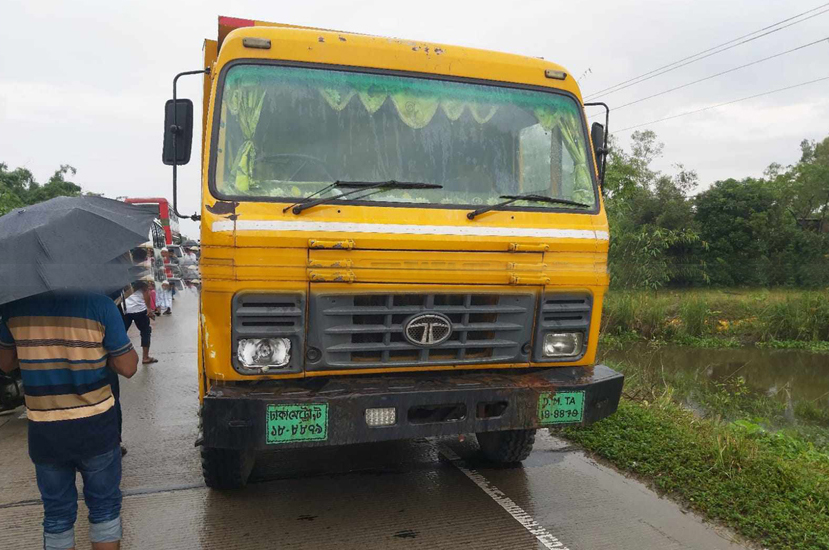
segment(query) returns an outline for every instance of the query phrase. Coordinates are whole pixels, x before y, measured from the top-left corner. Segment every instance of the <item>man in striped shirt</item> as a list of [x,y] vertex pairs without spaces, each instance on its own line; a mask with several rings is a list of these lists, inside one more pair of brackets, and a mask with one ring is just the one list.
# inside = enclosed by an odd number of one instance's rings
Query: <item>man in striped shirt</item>
[[103,295],[87,293],[46,293],[0,306],[0,369],[8,372],[20,366],[29,421],[29,454],[35,465],[38,485],[44,505],[44,548],[58,550],[74,549],[74,525],[77,513],[76,472],[80,472],[84,481],[84,498],[89,510],[90,538],[94,550],[119,549],[121,536],[121,464],[119,423],[120,407],[111,387],[109,369],[128,378],[136,372],[138,357],[126,333],[121,315],[113,301]]

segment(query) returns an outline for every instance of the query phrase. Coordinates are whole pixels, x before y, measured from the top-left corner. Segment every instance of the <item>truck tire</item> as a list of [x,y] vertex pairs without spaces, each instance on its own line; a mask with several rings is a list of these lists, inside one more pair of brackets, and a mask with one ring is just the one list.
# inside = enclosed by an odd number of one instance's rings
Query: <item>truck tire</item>
[[244,450],[226,449],[202,447],[201,452],[202,471],[205,484],[209,487],[215,489],[238,489],[245,486],[255,461],[255,452]]
[[528,457],[532,450],[534,443],[536,430],[514,430],[478,433],[476,435],[481,452],[488,461],[501,464],[513,464],[521,462]]

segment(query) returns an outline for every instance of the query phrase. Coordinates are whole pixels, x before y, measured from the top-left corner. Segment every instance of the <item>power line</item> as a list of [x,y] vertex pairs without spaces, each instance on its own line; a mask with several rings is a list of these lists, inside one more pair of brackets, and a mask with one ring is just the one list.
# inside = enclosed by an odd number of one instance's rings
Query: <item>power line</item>
[[[715,46],[679,60],[668,64],[599,91],[588,95],[589,98],[611,90],[618,91],[613,89],[629,83],[636,84],[643,78],[668,68],[674,69],[680,67],[673,67],[673,66],[698,57],[714,50],[719,50],[710,55],[722,52],[742,44],[783,29],[793,25],[807,20],[822,14],[829,10],[825,10],[811,16],[763,34],[727,48],[720,50],[719,49],[754,35],[773,28],[813,12],[829,6],[829,2],[820,6],[806,11],[773,24]],[[696,58],[694,61],[700,60]]]
[[702,82],[739,70],[779,57],[792,53],[823,42],[829,43],[829,36],[823,38],[777,54],[726,70],[697,80],[650,95],[613,108],[614,112],[626,107],[657,97],[685,88],[698,83]]
[[682,113],[644,123],[631,126],[615,131],[616,132],[622,132],[641,127],[646,126],[673,119],[686,116],[721,107],[756,98],[800,87],[819,82],[829,80],[829,76],[821,78],[765,92],[742,98]]
[[818,16],[829,11],[829,9],[825,9],[802,19],[783,25],[795,19],[827,7],[829,3],[822,5],[771,25],[699,52],[609,87],[587,95],[584,99],[591,99],[601,94],[608,95],[666,73],[753,41],[773,33]]
[[[645,78],[637,77],[636,81],[613,89],[608,88],[609,91],[602,96],[603,97],[622,90],[683,67],[697,62],[707,58],[753,41],[796,24],[829,12],[829,8],[818,13],[786,25],[766,32],[760,35],[744,40],[732,45],[707,54],[700,57],[690,56],[694,58],[683,63],[677,62],[667,66],[668,68],[659,72],[653,71],[642,76]],[[586,97],[585,99],[591,99],[603,92],[597,92]]]

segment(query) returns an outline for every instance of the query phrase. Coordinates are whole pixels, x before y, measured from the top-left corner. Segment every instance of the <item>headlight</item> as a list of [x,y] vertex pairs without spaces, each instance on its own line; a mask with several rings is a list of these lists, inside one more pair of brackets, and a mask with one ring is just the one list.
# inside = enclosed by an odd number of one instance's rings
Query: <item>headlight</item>
[[580,332],[566,332],[564,333],[547,333],[544,338],[543,349],[543,356],[550,357],[560,358],[573,357],[580,355],[582,351],[584,335]]
[[277,368],[286,366],[290,360],[290,350],[291,344],[289,339],[285,338],[257,338],[253,339],[243,339],[239,340],[237,351],[237,356],[238,360],[244,367],[251,368],[258,368],[264,371],[272,367]]

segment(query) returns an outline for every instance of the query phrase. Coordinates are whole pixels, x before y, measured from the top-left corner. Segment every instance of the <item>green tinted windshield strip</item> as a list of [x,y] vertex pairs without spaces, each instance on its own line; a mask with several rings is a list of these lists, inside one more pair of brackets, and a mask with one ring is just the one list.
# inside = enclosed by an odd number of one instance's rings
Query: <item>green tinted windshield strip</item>
[[242,65],[234,67],[227,73],[225,87],[268,86],[284,85],[290,83],[327,89],[345,88],[374,95],[391,95],[403,93],[426,97],[441,97],[450,92],[453,100],[498,104],[509,104],[532,109],[555,107],[557,111],[566,112],[577,118],[580,114],[573,100],[564,96],[558,96],[521,89],[435,79],[416,78],[385,75],[378,81],[378,74],[353,72],[337,70],[309,70],[304,68],[280,67],[276,70],[272,66],[254,65]]

